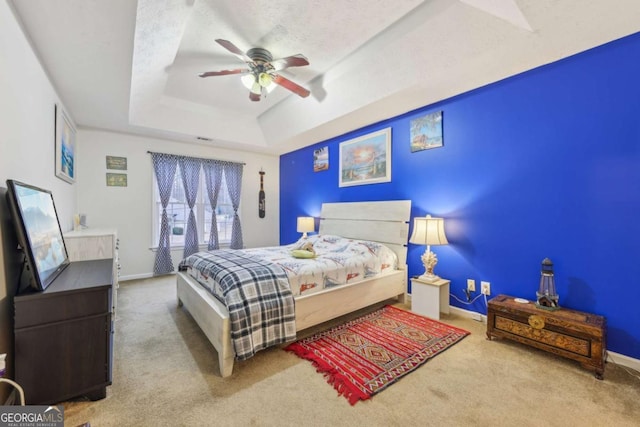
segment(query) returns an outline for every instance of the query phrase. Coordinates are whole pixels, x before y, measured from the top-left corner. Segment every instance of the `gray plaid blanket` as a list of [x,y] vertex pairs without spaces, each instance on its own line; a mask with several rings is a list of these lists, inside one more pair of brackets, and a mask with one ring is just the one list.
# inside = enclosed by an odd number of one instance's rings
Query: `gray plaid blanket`
[[[240,250],[227,250],[223,249],[209,252],[198,252],[184,259],[180,264],[181,271],[189,267],[199,270],[203,276],[211,278],[220,288],[230,316],[231,326],[231,336],[237,360],[245,360],[253,356],[258,351],[267,347],[296,339],[294,302],[286,274],[280,266],[247,254]],[[215,292],[203,284],[215,297]]]

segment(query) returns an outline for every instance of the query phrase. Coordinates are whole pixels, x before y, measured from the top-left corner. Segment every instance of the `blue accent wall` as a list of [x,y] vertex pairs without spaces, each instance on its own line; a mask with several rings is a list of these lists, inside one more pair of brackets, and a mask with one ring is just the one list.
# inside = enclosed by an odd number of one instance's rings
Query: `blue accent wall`
[[[640,32],[582,53],[420,109],[281,156],[280,162],[281,244],[290,243],[300,237],[296,230],[296,216],[319,215],[322,202],[412,199],[412,216],[429,214],[445,218],[445,228],[450,244],[431,248],[439,258],[435,273],[451,280],[451,292],[463,301],[467,278],[482,280],[491,282],[492,295],[505,294],[534,300],[539,283],[541,261],[548,256],[553,262],[560,305],[603,315],[607,317],[609,350],[640,359],[640,156]],[[387,127],[392,127],[392,182],[343,188],[338,187],[339,143]],[[409,147],[410,119],[439,110],[443,111],[444,147],[412,153]],[[313,173],[313,150],[329,146],[329,171]],[[409,244],[409,276],[423,273],[420,256],[426,248]],[[452,305],[486,314],[482,298],[469,307],[451,299]]]

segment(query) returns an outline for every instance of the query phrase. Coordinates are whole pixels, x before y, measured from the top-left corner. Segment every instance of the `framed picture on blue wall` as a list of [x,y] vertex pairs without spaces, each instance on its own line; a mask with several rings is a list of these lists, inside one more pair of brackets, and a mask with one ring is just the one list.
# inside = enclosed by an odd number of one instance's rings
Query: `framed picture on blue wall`
[[328,145],[319,149],[314,150],[314,172],[325,171],[329,169],[329,160],[328,156],[329,150]]
[[343,187],[387,182],[391,182],[391,127],[340,143],[339,162],[339,187]]
[[442,115],[442,111],[439,111],[421,116],[410,121],[411,137],[411,152],[415,152],[443,146]]

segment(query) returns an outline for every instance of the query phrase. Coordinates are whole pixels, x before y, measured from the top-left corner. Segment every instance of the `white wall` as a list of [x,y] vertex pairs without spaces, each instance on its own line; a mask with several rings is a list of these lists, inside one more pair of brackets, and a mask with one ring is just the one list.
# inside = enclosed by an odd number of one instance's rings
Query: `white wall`
[[[150,276],[153,271],[155,252],[150,249],[152,242],[152,162],[148,151],[195,156],[240,162],[245,162],[242,186],[242,197],[240,207],[245,247],[273,246],[279,244],[279,157],[215,148],[198,144],[188,144],[91,129],[79,129],[78,138],[82,143],[78,151],[77,171],[78,175],[78,212],[87,214],[88,225],[92,228],[114,227],[118,230],[120,244],[121,280]],[[127,157],[127,187],[106,187],[106,155]],[[265,172],[265,185],[267,212],[264,220],[258,217],[259,172],[262,167]],[[172,250],[172,257],[176,266],[182,257],[182,250]]]
[[52,191],[63,229],[72,229],[73,213],[76,209],[76,186],[67,183],[55,177],[55,104],[60,102],[59,98],[5,1],[0,1],[0,8],[0,185],[4,186],[6,179],[14,179],[44,188]]
[[[63,230],[72,229],[72,216],[76,209],[76,185],[71,185],[55,177],[54,154],[55,104],[61,102],[22,31],[6,1],[2,0],[0,4],[0,187],[5,187],[6,179],[14,179],[44,188],[52,191]],[[0,277],[0,353],[8,353],[8,367],[12,369],[12,354],[11,309],[18,266],[13,261],[15,255],[12,248],[4,244],[13,233],[11,220],[3,210],[0,227]],[[3,402],[7,389],[0,387],[0,401]]]

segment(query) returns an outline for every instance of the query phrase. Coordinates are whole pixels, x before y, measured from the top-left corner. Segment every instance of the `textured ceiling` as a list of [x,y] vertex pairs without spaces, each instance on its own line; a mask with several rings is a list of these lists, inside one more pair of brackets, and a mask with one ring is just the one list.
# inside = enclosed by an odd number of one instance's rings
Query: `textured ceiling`
[[[12,5],[53,83],[78,126],[104,129],[196,143],[198,136],[210,139],[206,145],[279,154],[290,151],[461,93],[633,33],[640,30],[640,2],[632,0],[308,0],[12,0]],[[252,102],[238,75],[199,78],[200,72],[243,67],[243,63],[213,40],[220,38],[229,40],[244,51],[256,46],[266,48],[277,58],[302,53],[309,59],[310,66],[286,69],[282,75],[311,90],[311,96],[303,99],[280,87],[258,102]]]

